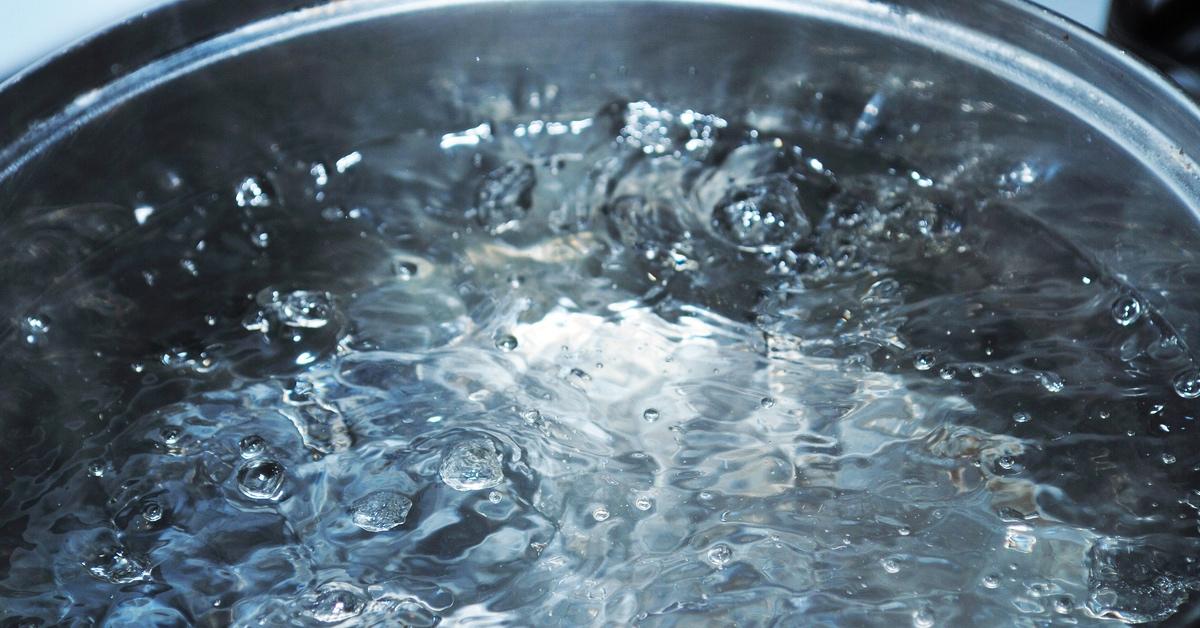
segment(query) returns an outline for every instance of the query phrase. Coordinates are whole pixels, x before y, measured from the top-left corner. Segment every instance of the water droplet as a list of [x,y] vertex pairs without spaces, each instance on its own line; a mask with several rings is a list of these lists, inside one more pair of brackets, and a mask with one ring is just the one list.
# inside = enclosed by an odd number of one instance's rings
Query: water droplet
[[931,369],[934,365],[936,360],[932,352],[919,352],[914,356],[913,364],[916,369],[920,371],[926,371]]
[[644,410],[642,415],[643,419],[647,422],[655,422],[660,418],[660,414],[658,410],[654,408],[648,408]]
[[744,251],[771,254],[777,254],[811,233],[811,227],[800,205],[798,191],[793,183],[785,176],[772,176],[748,184],[729,191],[712,213],[712,226],[718,236]]
[[352,521],[357,527],[370,532],[381,532],[389,530],[405,523],[408,514],[412,506],[412,501],[406,496],[398,492],[386,490],[372,492],[357,500],[351,505]]
[[899,535],[903,536],[907,536],[911,535],[911,529],[906,526],[901,526],[897,531]]
[[1111,308],[1112,316],[1117,323],[1122,326],[1127,326],[1131,325],[1139,319],[1142,314],[1143,309],[1140,301],[1135,297],[1128,295],[1123,295],[1115,300]]
[[636,509],[643,511],[647,511],[651,509],[653,505],[653,501],[649,497],[643,496],[639,496],[634,503]]
[[1185,399],[1194,399],[1200,397],[1200,370],[1192,369],[1179,374],[1175,378],[1173,382],[1173,386],[1177,395]]
[[105,465],[99,461],[92,461],[87,468],[87,472],[94,477],[102,477],[105,473]]
[[982,377],[986,372],[985,367],[978,365],[974,365],[969,368],[969,372],[972,378],[978,379]]
[[1176,463],[1177,460],[1175,456],[1169,453],[1163,453],[1161,456],[1162,463],[1168,465]]
[[1002,456],[997,459],[997,464],[999,468],[1006,470],[1011,470],[1015,465],[1015,459],[1011,456]]
[[988,574],[983,577],[982,582],[983,586],[988,589],[995,589],[999,587],[1001,579],[998,574]]
[[514,336],[506,334],[498,337],[495,341],[495,346],[503,351],[514,351],[518,346],[518,341]]
[[733,555],[733,550],[727,545],[723,543],[718,543],[708,550],[706,556],[707,562],[714,567],[718,569],[722,569],[732,561]]
[[1073,610],[1074,606],[1073,600],[1068,596],[1063,596],[1055,599],[1053,605],[1054,611],[1060,614],[1068,614]]
[[760,401],[760,407],[765,408],[763,409],[775,407],[776,402],[773,398],[769,397],[763,397]]
[[247,497],[258,500],[269,500],[277,498],[282,488],[285,472],[282,465],[274,460],[266,459],[256,459],[244,463],[237,473],[238,488]]
[[946,381],[950,381],[954,379],[957,375],[957,370],[953,367],[947,366],[939,369],[939,377]]
[[439,471],[442,481],[454,490],[469,491],[495,487],[502,483],[504,479],[501,456],[490,438],[478,437],[456,444],[443,457]]
[[894,558],[885,558],[881,560],[882,568],[888,573],[893,574],[900,572],[900,565]]
[[307,607],[306,611],[313,619],[325,623],[336,623],[343,622],[362,613],[366,605],[363,595],[357,588],[348,584],[335,582],[324,585],[318,589]]
[[147,522],[152,523],[158,522],[162,517],[164,512],[162,507],[157,502],[149,501],[143,507],[141,515]]
[[1032,416],[1027,412],[1023,411],[1019,411],[1013,414],[1013,421],[1017,423],[1026,423],[1032,420]]
[[235,188],[235,201],[239,207],[246,208],[250,207],[259,208],[271,205],[271,195],[269,191],[269,186],[254,176],[249,176],[242,179]]
[[598,522],[602,522],[610,518],[610,513],[606,507],[602,506],[597,506],[599,507],[594,508],[591,514],[594,520]]
[[251,458],[260,455],[266,449],[266,443],[260,436],[253,434],[242,438],[239,442],[239,447],[241,451],[241,455],[246,458]]
[[492,490],[488,495],[488,501],[493,504],[499,504],[503,499],[503,494],[498,491]]

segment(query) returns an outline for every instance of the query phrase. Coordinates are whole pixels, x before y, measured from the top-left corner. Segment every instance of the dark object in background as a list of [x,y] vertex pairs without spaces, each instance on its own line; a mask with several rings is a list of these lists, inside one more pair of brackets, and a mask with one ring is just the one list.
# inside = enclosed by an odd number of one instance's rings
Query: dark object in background
[[1194,97],[1200,97],[1200,3],[1195,0],[1114,0],[1110,10],[1107,28],[1107,36],[1116,43],[1141,57],[1166,73]]

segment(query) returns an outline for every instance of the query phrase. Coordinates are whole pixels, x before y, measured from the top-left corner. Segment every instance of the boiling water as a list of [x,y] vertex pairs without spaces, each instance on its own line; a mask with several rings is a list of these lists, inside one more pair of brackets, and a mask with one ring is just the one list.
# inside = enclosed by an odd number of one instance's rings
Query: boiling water
[[4,395],[78,393],[70,405],[49,402],[4,494],[6,565],[0,573],[1,619],[19,624],[85,624],[644,625],[937,625],[1144,622],[1168,618],[1198,586],[1194,422],[1200,379],[1187,348],[1148,302],[1023,208],[1054,168],[984,156],[950,165],[924,165],[867,149],[854,136],[777,135],[717,115],[633,101],[613,104],[588,117],[488,123],[449,133],[411,133],[329,156],[288,152],[218,192],[151,206],[64,209],[61,219],[124,226],[133,234],[88,259],[95,270],[55,286],[9,335],[8,353],[43,370],[15,375]]

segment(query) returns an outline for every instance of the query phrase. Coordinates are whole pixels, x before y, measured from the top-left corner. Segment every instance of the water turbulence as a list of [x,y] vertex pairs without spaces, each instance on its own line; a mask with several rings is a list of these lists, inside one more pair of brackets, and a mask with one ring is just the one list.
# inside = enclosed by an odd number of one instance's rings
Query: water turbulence
[[601,625],[794,624],[1043,625],[1055,620],[1149,622],[1167,618],[1199,588],[1195,420],[1200,379],[1193,356],[1155,306],[1022,207],[1050,172],[988,154],[954,163],[918,163],[867,146],[856,126],[839,137],[774,131],[751,120],[635,100],[598,107],[596,115],[479,122],[462,131],[412,132],[338,155],[290,154],[233,180],[201,211],[186,203],[137,212],[89,208],[127,231],[117,252],[69,210],[32,220],[11,238],[55,237],[91,255],[7,331],[5,397],[45,394],[73,385],[79,403],[46,402],[4,493],[0,620],[31,623],[310,625]]

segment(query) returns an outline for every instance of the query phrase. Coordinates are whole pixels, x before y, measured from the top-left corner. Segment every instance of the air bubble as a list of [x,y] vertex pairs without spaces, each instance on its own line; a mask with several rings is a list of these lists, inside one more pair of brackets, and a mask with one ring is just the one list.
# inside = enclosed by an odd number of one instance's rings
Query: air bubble
[[533,198],[533,191],[537,181],[533,166],[527,163],[511,162],[488,173],[481,182],[477,191],[475,211],[478,222],[489,230],[497,233],[511,228],[528,213],[532,206]]
[[265,441],[260,436],[251,434],[243,438],[239,441],[239,447],[241,451],[241,455],[246,458],[251,458],[259,455],[264,452],[266,445]]
[[238,487],[242,494],[252,499],[259,500],[272,500],[278,497],[281,491],[285,473],[283,466],[274,460],[266,459],[258,459],[244,463],[237,473]]
[[334,308],[330,293],[300,290],[283,293],[269,289],[260,292],[256,299],[257,302],[264,311],[270,314],[281,324],[288,327],[300,329],[319,329],[329,324]]
[[635,508],[642,511],[646,511],[650,510],[653,506],[653,501],[649,497],[643,496],[639,496],[634,503]]
[[84,564],[88,572],[97,579],[114,584],[125,584],[150,580],[150,568],[139,559],[126,554],[125,550],[119,547],[107,546],[96,551]]
[[797,188],[784,176],[766,178],[731,190],[713,211],[712,226],[718,236],[746,252],[777,254],[811,233],[811,227],[800,205]]
[[518,346],[518,340],[512,335],[505,334],[498,337],[495,341],[495,346],[500,350],[508,352],[515,350]]
[[718,569],[722,569],[732,561],[733,555],[733,550],[727,545],[723,543],[718,543],[709,549],[706,554],[706,559],[709,564]]
[[1140,301],[1133,296],[1125,295],[1115,300],[1111,308],[1111,312],[1114,320],[1121,326],[1127,326],[1131,325],[1141,317],[1143,308]]
[[504,479],[501,456],[490,438],[479,437],[456,444],[444,455],[439,470],[439,474],[443,482],[452,489],[460,491],[471,491],[494,487],[500,485]]
[[604,522],[611,517],[609,510],[603,506],[597,506],[592,510],[591,515],[594,520],[598,522]]
[[1173,383],[1173,387],[1177,395],[1185,399],[1194,399],[1200,397],[1200,371],[1192,369],[1181,373],[1174,378]]
[[404,524],[412,506],[412,500],[397,491],[381,490],[372,492],[357,500],[351,505],[352,521],[357,527],[370,532],[383,532]]
[[1062,391],[1064,387],[1064,382],[1060,376],[1051,372],[1043,372],[1037,374],[1035,377],[1045,390],[1052,393],[1057,393]]
[[1027,423],[1031,421],[1032,417],[1030,413],[1023,411],[1019,411],[1014,413],[1012,417],[1013,421],[1019,424],[1023,423]]
[[254,176],[249,176],[242,179],[235,188],[235,201],[239,207],[246,208],[260,208],[269,206],[272,202],[271,196],[269,192],[269,186]]
[[263,249],[268,248],[270,241],[270,235],[267,231],[257,227],[250,235],[250,243],[257,248]]
[[394,264],[394,271],[397,278],[403,281],[409,281],[416,277],[418,273],[418,267],[415,263],[407,261],[399,261]]
[[913,612],[912,617],[912,621],[914,628],[932,628],[936,622],[936,618],[932,609],[928,607],[923,607]]
[[577,368],[571,368],[568,374],[568,378],[573,384],[580,385],[591,381],[591,376],[584,370]]
[[176,426],[165,426],[160,431],[160,436],[162,437],[164,444],[171,445],[178,443],[182,436],[182,430]]
[[31,315],[25,317],[21,322],[22,333],[26,343],[32,345],[39,345],[44,343],[50,331],[50,323],[48,318],[43,315]]
[[157,503],[152,501],[146,503],[143,507],[141,514],[145,521],[152,523],[158,522],[162,517],[164,513],[163,508]]
[[925,371],[929,370],[934,366],[936,359],[932,352],[920,352],[913,358],[913,364],[916,369],[920,371]]
[[365,608],[366,602],[360,590],[352,585],[341,583],[328,583],[317,590],[306,610],[307,614],[316,620],[325,623],[339,623],[348,620],[361,614]]
[[642,414],[642,418],[647,422],[655,422],[660,418],[660,414],[658,410],[654,408],[646,408]]
[[329,181],[328,170],[324,163],[318,162],[314,162],[309,169],[309,173],[313,180],[316,187],[324,187]]

